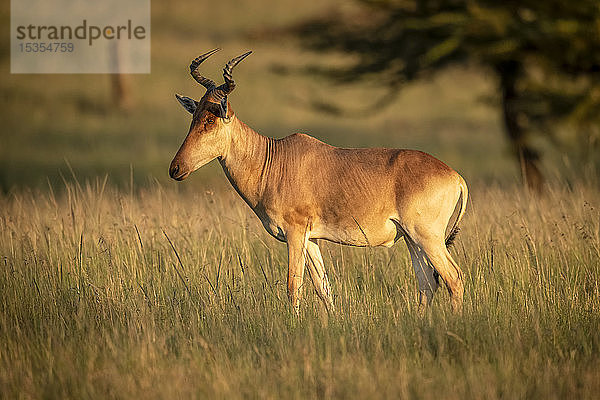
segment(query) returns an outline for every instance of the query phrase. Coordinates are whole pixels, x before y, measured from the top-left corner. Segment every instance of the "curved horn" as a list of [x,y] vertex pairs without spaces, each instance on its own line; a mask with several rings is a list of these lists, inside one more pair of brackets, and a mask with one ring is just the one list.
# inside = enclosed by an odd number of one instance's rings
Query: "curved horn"
[[205,78],[196,71],[199,65],[209,57],[216,52],[220,50],[220,48],[217,48],[199,56],[192,61],[190,65],[190,72],[193,78],[204,87],[209,90],[215,88],[216,86],[215,82],[209,78]]
[[232,72],[234,67],[245,58],[253,52],[249,51],[239,56],[234,58],[227,63],[223,71],[223,75],[225,82],[218,88],[222,95],[225,96],[232,92],[235,88],[235,83],[232,77]]

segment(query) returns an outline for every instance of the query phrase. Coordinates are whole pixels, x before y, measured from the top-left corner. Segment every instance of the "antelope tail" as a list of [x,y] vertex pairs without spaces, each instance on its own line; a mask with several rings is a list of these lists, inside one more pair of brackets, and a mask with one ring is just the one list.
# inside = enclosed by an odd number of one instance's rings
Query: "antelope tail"
[[459,185],[460,191],[460,196],[459,200],[461,203],[461,207],[457,217],[451,230],[445,240],[445,244],[447,248],[451,247],[460,230],[459,226],[458,226],[465,212],[468,198],[468,189],[466,183],[461,176]]

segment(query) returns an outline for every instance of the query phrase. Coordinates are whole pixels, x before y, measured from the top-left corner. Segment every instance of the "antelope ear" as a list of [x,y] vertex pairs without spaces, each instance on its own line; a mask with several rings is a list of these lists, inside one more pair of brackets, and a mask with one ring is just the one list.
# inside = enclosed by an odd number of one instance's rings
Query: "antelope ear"
[[175,94],[176,97],[179,102],[189,113],[194,114],[195,111],[197,107],[197,105],[196,101],[188,97],[182,96]]

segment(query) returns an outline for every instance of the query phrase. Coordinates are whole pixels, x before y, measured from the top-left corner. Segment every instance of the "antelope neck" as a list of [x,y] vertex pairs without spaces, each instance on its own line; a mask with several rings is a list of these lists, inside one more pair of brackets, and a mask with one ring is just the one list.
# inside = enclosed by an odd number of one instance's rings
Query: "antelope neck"
[[225,154],[219,160],[224,171],[231,184],[241,197],[248,203],[250,207],[255,208],[260,201],[271,170],[276,148],[276,140],[262,135],[252,129],[233,115],[228,125],[229,135],[229,142]]

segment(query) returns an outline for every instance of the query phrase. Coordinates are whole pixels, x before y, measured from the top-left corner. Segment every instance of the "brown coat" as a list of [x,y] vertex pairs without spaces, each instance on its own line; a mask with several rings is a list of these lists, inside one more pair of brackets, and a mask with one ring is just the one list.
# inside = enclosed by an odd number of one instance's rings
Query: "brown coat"
[[189,134],[171,163],[171,175],[180,181],[193,171],[217,157],[232,185],[260,219],[267,231],[277,239],[288,243],[290,259],[288,285],[294,308],[298,307],[306,255],[310,256],[309,269],[318,292],[331,309],[332,303],[328,282],[315,239],[322,239],[353,246],[391,246],[403,236],[407,242],[419,282],[422,303],[430,301],[438,285],[437,274],[441,275],[452,295],[454,305],[459,307],[463,292],[462,273],[447,251],[445,244],[447,226],[458,202],[462,198],[456,226],[466,209],[467,187],[462,177],[441,161],[421,151],[379,148],[363,149],[336,148],[304,134],[295,134],[279,140],[261,136],[237,118],[229,104],[228,119],[216,118],[200,101],[195,111]]
[[[217,87],[215,82],[196,71],[199,65],[219,49],[214,49],[194,59],[189,67],[192,77],[208,90],[200,101],[175,95],[183,107],[193,115],[189,132],[171,164],[169,173],[173,179],[182,180],[197,169],[217,157],[232,185],[260,219],[267,231],[288,246],[288,295],[297,314],[306,265],[316,290],[329,311],[334,309],[328,278],[316,239],[322,239],[353,246],[390,246],[404,236],[419,284],[420,304],[425,305],[430,302],[439,285],[438,276],[442,278],[451,294],[453,309],[460,309],[464,292],[462,273],[446,248],[446,240],[456,234],[458,225],[465,211],[468,195],[466,183],[460,175],[442,162],[420,151],[381,148],[363,149],[349,149],[333,147],[307,135],[296,134],[277,140],[260,135],[237,118],[226,98],[236,87],[232,75],[233,68],[252,52],[248,52],[229,61],[224,68],[224,83]],[[457,217],[447,237],[446,230],[460,199],[460,206]]]

